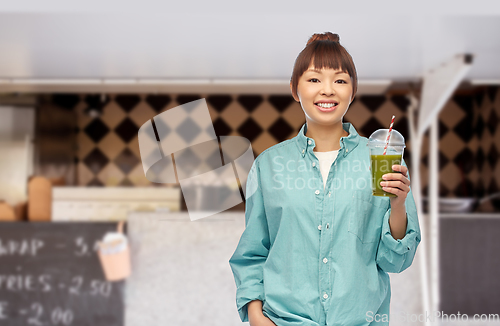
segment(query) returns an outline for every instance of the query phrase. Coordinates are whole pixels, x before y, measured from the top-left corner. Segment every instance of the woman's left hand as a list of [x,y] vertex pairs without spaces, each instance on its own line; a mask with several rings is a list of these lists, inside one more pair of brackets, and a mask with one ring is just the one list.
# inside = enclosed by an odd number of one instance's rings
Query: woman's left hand
[[382,176],[383,180],[381,183],[382,189],[387,192],[397,195],[397,197],[390,197],[390,201],[391,207],[400,206],[404,206],[406,197],[410,190],[410,181],[407,177],[408,173],[407,167],[402,165],[393,165],[392,169],[398,172],[392,173],[387,173]]

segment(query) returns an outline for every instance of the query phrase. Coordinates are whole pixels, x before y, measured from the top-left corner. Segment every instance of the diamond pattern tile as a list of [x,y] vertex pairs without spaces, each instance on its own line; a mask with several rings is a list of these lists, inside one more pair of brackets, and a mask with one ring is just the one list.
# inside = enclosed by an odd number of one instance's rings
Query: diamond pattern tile
[[471,140],[474,134],[473,131],[472,119],[468,116],[465,116],[453,129],[456,135],[457,135],[465,142],[467,142]]
[[373,117],[377,118],[382,125],[386,125],[387,127],[388,129],[393,115],[395,116],[395,122],[400,120],[403,116],[403,115],[396,106],[393,105],[391,101],[385,101],[377,110],[377,111],[373,113]]
[[446,155],[447,158],[452,159],[466,146],[466,143],[455,133],[449,132],[444,135],[444,137],[440,139],[439,143],[439,147],[440,151],[441,152]]
[[496,146],[493,144],[492,144],[488,152],[487,159],[492,169],[493,170],[498,161],[498,152]]
[[229,134],[232,130],[224,121],[223,119],[219,118],[217,118],[213,124],[214,129],[217,136],[228,136]]
[[194,94],[186,94],[184,95],[179,95],[176,99],[177,103],[180,105],[181,105],[194,101],[201,99],[202,98],[198,95]]
[[453,101],[464,111],[469,118],[472,118],[473,114],[473,97],[468,95],[456,95],[452,97]]
[[128,143],[133,137],[137,135],[139,128],[130,118],[126,117],[114,130],[117,135],[126,143]]
[[212,95],[207,97],[207,103],[211,105],[217,112],[222,112],[232,101],[233,100],[231,96],[225,95]]
[[131,181],[135,186],[151,186],[152,183],[145,177],[142,165],[138,164],[127,176],[127,179]]
[[372,112],[376,112],[380,106],[384,104],[386,101],[386,97],[383,95],[360,95],[362,96],[358,96],[361,102]]
[[255,110],[251,113],[251,116],[257,124],[258,124],[265,130],[266,130],[280,117],[280,113],[273,106],[268,104],[269,103],[264,103],[266,104],[261,105]]
[[108,164],[109,160],[98,148],[95,148],[94,150],[87,155],[83,161],[86,165],[90,171],[91,171],[95,174],[97,174]]
[[140,161],[139,160],[129,148],[125,148],[114,160],[114,162],[119,169],[126,175],[127,174],[134,169],[136,165],[140,163]]
[[261,153],[268,148],[276,144],[277,144],[276,138],[272,136],[266,131],[263,131],[252,143],[252,149],[258,153]]
[[101,187],[105,185],[96,177],[94,178],[88,183],[87,182],[87,186],[92,187]]
[[500,88],[500,87],[496,86],[488,86],[486,90],[486,94],[492,103],[493,102],[494,102],[498,91]]
[[467,117],[466,111],[465,113],[463,109],[461,109],[459,105],[452,101],[450,101],[442,110],[439,114],[439,118],[441,122],[447,126],[447,127],[452,129],[453,128],[462,120]]
[[137,104],[141,101],[141,98],[137,95],[119,95],[115,97],[115,102],[127,113],[134,109]]
[[397,106],[399,110],[403,112],[407,112],[408,107],[410,103],[406,96],[404,95],[395,95],[390,98],[390,99],[393,104]]
[[[404,116],[400,118],[399,117],[396,123],[396,118],[393,127],[396,130],[402,134],[405,139],[405,142],[408,142],[410,139],[410,133],[408,129],[408,121],[406,117]],[[389,121],[389,125],[385,128],[389,128],[390,124],[390,119]]]
[[294,100],[292,96],[290,95],[273,95],[269,96],[268,101],[277,111],[281,112],[281,113],[285,111],[288,107]]
[[365,125],[360,129],[358,129],[358,133],[368,138],[372,133],[378,129],[387,129],[388,127],[383,126],[376,118],[372,117],[365,123]]
[[411,151],[406,149],[405,148],[403,155],[403,159],[405,162],[409,170],[412,170]]
[[135,186],[134,185],[128,178],[124,178],[122,182],[121,181],[120,186],[129,187]]
[[361,129],[373,116],[372,112],[368,110],[365,106],[359,102],[356,104],[352,103],[344,117],[343,121],[352,123],[356,128],[359,134],[361,131]]
[[248,118],[249,114],[242,106],[235,102],[234,102],[225,110],[220,114],[220,117],[234,130],[235,130]]
[[247,112],[251,112],[257,108],[263,101],[263,97],[260,95],[242,95],[238,96],[237,100],[241,105]]
[[473,197],[474,193],[474,185],[468,178],[464,178],[461,183],[457,185],[453,192],[456,198],[457,197]]
[[484,131],[485,126],[483,118],[481,115],[479,115],[477,120],[475,128],[475,132],[478,136],[479,139],[481,139]]
[[156,111],[150,108],[151,107],[144,102],[142,102],[136,106],[129,114],[129,118],[134,122],[136,126],[142,126],[146,121],[150,120],[155,116],[157,115]]
[[126,146],[125,142],[119,138],[116,134],[116,133],[111,132],[106,135],[97,145],[98,148],[111,160],[113,160]]
[[246,138],[251,142],[256,138],[258,137],[258,135],[264,130],[250,117],[238,128],[237,132],[238,131],[240,135]]
[[489,130],[491,134],[494,134],[497,127],[498,129],[499,125],[499,120],[495,110],[492,109],[488,118],[488,122],[487,125]]
[[485,196],[486,194],[486,192],[483,181],[482,179],[479,179],[476,185],[476,195],[480,198]]
[[95,175],[87,166],[81,159],[77,166],[77,179],[78,185],[83,186],[87,185],[95,176]]
[[128,144],[128,148],[133,152],[135,156],[139,158],[141,157],[140,152],[138,138],[137,134]]
[[459,168],[454,164],[447,164],[444,168],[440,169],[439,173],[440,179],[444,186],[448,189],[455,189],[460,182],[462,178],[462,174]]
[[[450,192],[447,187],[440,182],[439,181],[438,194],[439,192],[439,197],[447,197],[447,196]],[[423,197],[424,196],[428,197],[429,195],[429,186],[427,185],[422,188]]]
[[170,96],[166,95],[148,95],[145,100],[148,105],[154,110],[158,113],[162,112],[166,107],[172,100]]
[[476,158],[476,166],[480,172],[481,170],[482,172],[484,161],[485,163],[485,155],[481,147],[479,147],[477,151]]
[[474,102],[476,103],[477,107],[481,107],[482,106],[484,94],[478,93],[474,95]]
[[124,174],[115,164],[111,163],[107,165],[106,166],[106,167],[101,170],[97,177],[102,184],[106,186],[116,186],[120,184],[124,177]]
[[108,133],[110,129],[98,118],[96,118],[90,122],[84,130],[88,137],[92,139],[95,143],[97,143]]
[[269,134],[270,134],[279,142],[280,142],[289,138],[294,130],[284,119],[280,117],[273,124],[268,130]]
[[282,114],[282,118],[286,120],[288,124],[298,131],[300,128],[305,122],[305,115],[299,103],[295,102],[289,106]]
[[467,174],[471,172],[474,166],[474,155],[472,151],[469,148],[465,147],[453,160],[453,161],[459,168],[463,173]]
[[110,103],[103,108],[103,112],[100,118],[110,129],[114,129],[119,123],[123,121],[127,114],[116,102],[112,101]]
[[495,193],[499,191],[500,191],[500,190],[495,180],[493,179],[492,179],[488,187],[488,193],[491,194]]
[[162,140],[168,137],[168,135],[172,132],[172,128],[163,120],[165,119],[154,119],[153,118],[152,123],[154,127],[156,139],[158,141]]
[[191,177],[194,171],[199,168],[199,167],[203,162],[196,153],[196,152],[189,147],[177,153],[175,153],[174,156],[177,173],[179,179],[183,179]]
[[196,123],[189,117],[184,120],[184,122],[179,125],[175,130],[176,133],[187,143],[191,143],[197,136],[201,130],[197,123]]
[[79,132],[76,138],[77,144],[78,142],[77,149],[77,154],[80,160],[82,160],[95,148],[96,144],[91,138],[89,138],[85,132]]
[[[447,165],[450,160],[440,151],[439,150],[438,159],[438,168],[440,172],[446,165]],[[421,162],[424,166],[428,167],[429,165],[428,159],[429,161],[429,155],[427,154],[422,157]],[[407,155],[406,150],[404,155]]]

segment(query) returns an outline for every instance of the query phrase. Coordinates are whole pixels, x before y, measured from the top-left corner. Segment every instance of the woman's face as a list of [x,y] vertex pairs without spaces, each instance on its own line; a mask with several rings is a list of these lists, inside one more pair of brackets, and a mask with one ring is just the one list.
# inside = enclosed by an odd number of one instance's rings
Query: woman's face
[[312,64],[302,75],[298,81],[297,92],[298,98],[294,96],[295,101],[300,102],[308,122],[324,125],[331,125],[340,122],[347,111],[352,100],[352,83],[349,74],[345,73],[340,70],[328,69],[324,68],[316,72]]

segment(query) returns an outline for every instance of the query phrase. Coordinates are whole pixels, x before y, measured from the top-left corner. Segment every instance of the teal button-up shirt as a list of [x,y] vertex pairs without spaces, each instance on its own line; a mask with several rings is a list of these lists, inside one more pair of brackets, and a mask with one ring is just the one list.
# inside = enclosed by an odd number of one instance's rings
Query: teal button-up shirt
[[297,136],[266,149],[255,160],[250,171],[246,186],[245,229],[234,253],[229,261],[237,285],[236,302],[241,321],[248,321],[248,302],[260,299],[263,303],[263,314],[279,326],[306,325],[389,325],[384,316],[389,317],[391,291],[389,273],[400,273],[411,265],[421,237],[415,202],[411,190],[406,197],[407,229],[403,239],[393,239],[388,222],[391,210],[389,197],[372,196],[369,150],[367,146],[368,139],[359,135],[351,123],[343,123],[343,127],[350,135],[340,138],[340,148],[337,158],[330,168],[325,190],[323,183],[318,160],[313,151],[315,140],[305,136],[308,123],[304,123]]

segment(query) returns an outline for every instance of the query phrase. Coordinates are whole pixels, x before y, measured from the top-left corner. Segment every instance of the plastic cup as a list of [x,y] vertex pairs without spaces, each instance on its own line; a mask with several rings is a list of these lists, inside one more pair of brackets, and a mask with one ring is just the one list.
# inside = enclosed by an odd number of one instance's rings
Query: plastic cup
[[125,279],[131,274],[130,257],[130,253],[127,238],[122,232],[107,232],[102,242],[99,243],[98,255],[107,281],[117,281]]
[[380,183],[384,174],[391,173],[400,173],[402,172],[392,170],[392,165],[401,165],[405,146],[405,141],[403,136],[396,130],[392,129],[389,143],[385,155],[383,155],[387,137],[388,129],[379,129],[370,136],[367,145],[369,148],[371,164],[371,174],[372,180],[371,184],[372,190],[372,195],[386,197],[397,197],[397,195],[384,191]]

